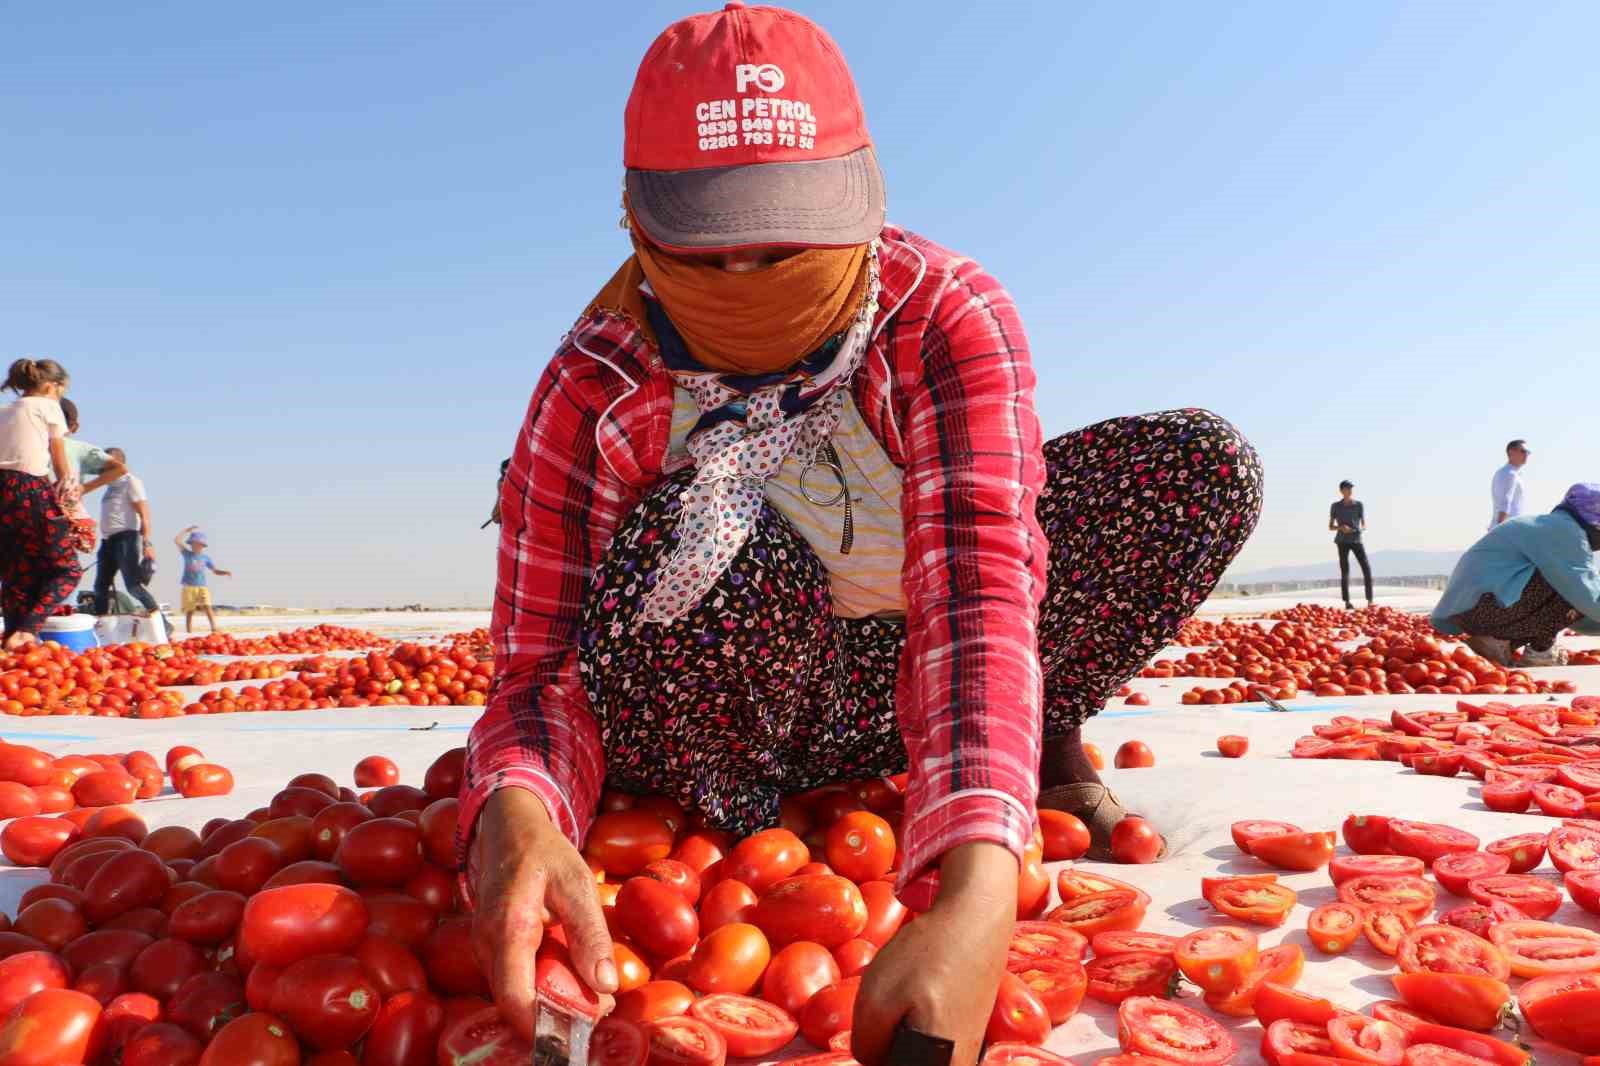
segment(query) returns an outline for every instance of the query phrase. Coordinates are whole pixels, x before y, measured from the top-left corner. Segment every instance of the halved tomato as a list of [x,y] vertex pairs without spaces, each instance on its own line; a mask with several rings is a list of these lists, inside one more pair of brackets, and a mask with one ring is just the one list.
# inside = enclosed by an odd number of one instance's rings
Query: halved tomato
[[1575,904],[1588,912],[1600,914],[1600,871],[1573,871],[1563,875],[1566,889]]
[[1502,922],[1491,931],[1490,939],[1507,957],[1512,973],[1520,977],[1533,977],[1554,974],[1600,970],[1600,934],[1586,929],[1540,921],[1529,920],[1518,922]]
[[1047,957],[1011,971],[1038,999],[1048,1013],[1052,1025],[1061,1025],[1076,1012],[1086,993],[1087,975],[1083,964],[1075,960]]
[[646,1032],[649,1042],[648,1066],[722,1066],[727,1056],[727,1048],[723,1036],[698,1018],[682,1016],[661,1019],[646,1025]]
[[1567,1049],[1586,1055],[1600,1054],[1600,972],[1536,978],[1525,983],[1517,993],[1518,1005],[1523,1017],[1540,1036]]
[[1102,1002],[1115,1005],[1132,996],[1168,996],[1178,975],[1178,966],[1172,955],[1159,953],[1131,953],[1092,960],[1086,964],[1087,996]]
[[[1044,1049],[1021,1043],[997,1043],[989,1046],[982,1059],[981,1066],[1073,1066],[1071,1060]],[[1159,1066],[1158,1060],[1140,1059],[1141,1066]],[[1111,1059],[1102,1059],[1096,1066],[1103,1066]],[[855,1066],[853,1058],[848,1066]]]
[[1091,942],[1091,949],[1095,957],[1106,957],[1137,952],[1171,953],[1177,945],[1179,938],[1163,934],[1135,930],[1131,931],[1114,931],[1097,934]]
[[1118,1010],[1118,1041],[1125,1052],[1178,1060],[1197,1066],[1220,1066],[1231,1058],[1236,1049],[1233,1040],[1217,1022],[1187,1007],[1154,997],[1136,996],[1123,1001]]
[[1291,823],[1269,820],[1244,820],[1232,823],[1230,830],[1235,845],[1247,854],[1253,854],[1252,844],[1258,838],[1302,832],[1299,827]]
[[1338,893],[1341,901],[1368,908],[1383,906],[1402,911],[1418,922],[1432,910],[1436,897],[1433,887],[1419,877],[1366,875],[1349,880],[1339,886]]
[[1332,832],[1296,832],[1284,834],[1255,836],[1250,841],[1252,855],[1269,864],[1282,869],[1296,871],[1314,871],[1328,864],[1334,853],[1336,835]]
[[1509,986],[1503,981],[1483,975],[1431,972],[1411,972],[1391,975],[1396,991],[1403,1001],[1432,1018],[1452,1026],[1462,1026],[1473,1029],[1492,1029],[1497,1023],[1510,998]]
[[1057,877],[1057,891],[1063,903],[1073,902],[1084,897],[1116,891],[1128,891],[1143,899],[1148,907],[1149,896],[1134,885],[1109,877],[1075,868],[1069,867],[1060,871]]
[[1295,989],[1270,981],[1260,987],[1254,1001],[1254,1013],[1263,1028],[1270,1027],[1274,1022],[1285,1019],[1323,1027],[1342,1012],[1330,1000],[1294,990]]
[[1304,954],[1298,945],[1290,943],[1260,952],[1260,958],[1255,969],[1237,989],[1223,995],[1206,994],[1205,1001],[1210,1008],[1219,1013],[1235,1017],[1250,1017],[1254,1012],[1256,999],[1261,989],[1271,984],[1289,987],[1298,982],[1304,967]]
[[698,1000],[689,1008],[689,1015],[706,1024],[720,1036],[726,1045],[728,1054],[737,1057],[752,1057],[770,1055],[786,1045],[795,1037],[799,1027],[796,1019],[780,1007],[750,996],[734,994],[715,994]]
[[1330,875],[1336,887],[1353,878],[1367,876],[1420,877],[1426,872],[1426,865],[1419,859],[1413,857],[1389,854],[1367,854],[1369,855],[1338,856],[1331,861],[1329,868]]
[[1415,926],[1416,921],[1409,912],[1386,905],[1375,905],[1365,909],[1362,931],[1369,943],[1378,951],[1392,957],[1396,955],[1405,935]]
[[1330,1020],[1327,1031],[1338,1057],[1358,1062],[1372,1063],[1378,1066],[1396,1066],[1403,1061],[1407,1039],[1405,1031],[1392,1023],[1359,1015],[1347,1014]]
[[1439,921],[1487,939],[1489,930],[1501,921],[1525,919],[1526,915],[1512,906],[1498,900],[1492,900],[1487,903],[1474,903],[1455,908],[1441,915]]
[[1563,873],[1575,870],[1600,870],[1600,830],[1569,824],[1564,824],[1550,833],[1547,843],[1547,850],[1552,864]]
[[1528,833],[1513,836],[1492,842],[1484,847],[1486,852],[1505,855],[1510,861],[1509,873],[1517,874],[1526,873],[1538,867],[1544,860],[1549,833]]
[[1455,1027],[1431,1023],[1423,1023],[1409,1031],[1413,1047],[1445,1048],[1458,1054],[1492,1066],[1528,1066],[1532,1060],[1530,1055],[1521,1047],[1478,1033]]
[[1324,1058],[1335,1061],[1338,1052],[1329,1038],[1326,1026],[1285,1019],[1281,1019],[1266,1027],[1262,1041],[1262,1056],[1275,1066],[1287,1066],[1291,1063],[1306,1061],[1301,1056],[1309,1057],[1314,1061]]
[[590,1038],[589,1066],[645,1066],[648,1054],[648,1039],[642,1027],[634,1022],[607,1016],[597,1024]]
[[1557,768],[1557,780],[1561,784],[1588,796],[1600,793],[1600,767],[1591,762],[1580,762],[1567,764]]
[[1541,920],[1548,918],[1559,909],[1563,901],[1561,887],[1541,877],[1525,874],[1504,874],[1474,879],[1468,886],[1469,893],[1475,901],[1485,904],[1496,901],[1502,902],[1517,909],[1526,918]]
[[1430,864],[1441,856],[1454,852],[1479,850],[1479,839],[1474,835],[1447,825],[1390,818],[1389,823],[1389,843],[1395,852],[1421,859],[1425,864]]
[[1537,783],[1531,786],[1533,801],[1544,813],[1553,817],[1574,818],[1582,816],[1585,811],[1585,795],[1576,790],[1561,785]]
[[1503,953],[1487,940],[1453,926],[1438,924],[1417,926],[1407,933],[1399,946],[1396,957],[1402,971],[1408,973],[1429,972],[1484,975],[1504,982],[1510,978],[1510,965]]
[[1208,993],[1224,995],[1235,991],[1254,970],[1259,959],[1258,941],[1254,933],[1238,927],[1219,926],[1193,932],[1182,938],[1174,948],[1174,956],[1182,973]]
[[1484,878],[1507,874],[1511,862],[1506,856],[1485,851],[1452,853],[1441,857],[1433,864],[1433,875],[1441,886],[1455,896],[1468,896],[1468,883],[1476,878]]
[[1013,969],[1018,964],[1024,964],[1043,957],[1054,957],[1072,961],[1081,960],[1089,943],[1084,935],[1061,924],[1044,921],[1023,921],[1014,925],[1011,943],[1008,949],[1007,969]]
[[1480,791],[1480,800],[1489,810],[1504,813],[1521,813],[1527,811],[1533,800],[1532,783],[1521,778],[1507,776],[1502,780],[1486,781]]
[[1386,854],[1393,851],[1389,840],[1388,817],[1373,815],[1352,815],[1343,822],[1342,833],[1346,845],[1359,854]]
[[1046,920],[1073,930],[1087,937],[1106,931],[1135,929],[1143,920],[1149,900],[1148,896],[1129,890],[1119,889],[1081,897],[1057,907],[1046,916]]
[[1373,1017],[1390,1022],[1396,1025],[1409,1034],[1421,1025],[1434,1023],[1410,1007],[1398,1001],[1389,1000],[1378,1002],[1372,1005],[1371,1012]]
[[1361,935],[1365,912],[1357,905],[1343,902],[1322,905],[1313,911],[1308,920],[1307,931],[1312,944],[1320,951],[1326,954],[1340,954],[1347,950]]
[[1276,883],[1279,877],[1275,874],[1268,873],[1215,877],[1203,877],[1201,882],[1202,898],[1209,904],[1215,905],[1214,895],[1217,889],[1222,885],[1233,882],[1255,882]]
[[1219,911],[1237,920],[1270,927],[1281,925],[1297,900],[1296,892],[1286,886],[1273,882],[1251,881],[1232,879],[1216,886],[1210,902]]

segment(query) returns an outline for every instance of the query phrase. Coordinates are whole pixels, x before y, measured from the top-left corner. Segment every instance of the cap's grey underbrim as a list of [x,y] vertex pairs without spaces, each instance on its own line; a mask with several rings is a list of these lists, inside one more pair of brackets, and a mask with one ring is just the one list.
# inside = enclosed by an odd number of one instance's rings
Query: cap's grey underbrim
[[878,235],[886,215],[884,182],[873,149],[868,145],[848,155],[832,159],[793,163],[766,163],[681,171],[627,170],[626,183],[630,209],[652,243],[683,250],[713,250],[756,245],[840,247],[865,243]]

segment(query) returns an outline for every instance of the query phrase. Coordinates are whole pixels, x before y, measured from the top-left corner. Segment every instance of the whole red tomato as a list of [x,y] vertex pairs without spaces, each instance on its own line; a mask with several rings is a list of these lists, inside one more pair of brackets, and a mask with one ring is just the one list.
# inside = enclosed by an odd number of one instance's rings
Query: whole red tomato
[[356,765],[353,772],[355,786],[359,788],[380,788],[398,784],[400,779],[399,769],[391,759],[377,754],[361,759]]
[[760,899],[752,913],[752,922],[764,932],[772,946],[780,948],[801,940],[813,941],[831,949],[860,935],[867,925],[868,911],[860,890],[848,879],[835,875],[814,875],[789,878],[776,884]]
[[465,748],[459,747],[448,750],[437,758],[428,768],[424,777],[424,791],[435,800],[459,795],[464,774]]
[[694,910],[678,891],[663,883],[647,877],[634,877],[625,882],[618,894],[616,904],[617,920],[626,935],[658,960],[671,959],[692,949],[699,936],[699,920]]
[[1156,861],[1160,853],[1162,842],[1160,835],[1148,821],[1137,816],[1127,816],[1112,829],[1111,848],[1113,860],[1120,863],[1143,864]]
[[216,972],[204,972],[191,976],[180,985],[167,1003],[165,1020],[178,1025],[202,1041],[208,1040],[235,1018],[245,1013],[247,1007],[244,987],[236,977]]
[[286,1023],[272,1014],[252,1012],[231,1022],[208,1044],[198,1066],[301,1066],[301,1055],[299,1045]]
[[67,989],[47,988],[33,994],[16,1006],[0,1028],[0,1062],[8,1066],[59,1066],[96,1061],[105,1043],[105,1032],[101,1021],[102,1009],[100,1002],[83,993]]
[[448,995],[488,995],[488,985],[478,964],[472,943],[470,918],[460,917],[441,921],[422,944],[422,959],[433,988]]
[[287,967],[279,977],[272,1001],[272,1012],[284,1020],[303,1041],[320,1050],[347,1048],[358,1042],[373,1024],[380,1008],[380,998],[377,988],[356,959],[345,955],[319,955],[303,959]]
[[338,802],[324,808],[313,817],[312,828],[313,854],[323,861],[332,860],[348,831],[356,825],[373,819],[374,815],[366,806],[355,802]]
[[635,1022],[646,1022],[685,1014],[695,999],[694,993],[685,985],[675,980],[651,980],[631,991],[617,996],[615,1008],[610,1016]]
[[429,861],[448,868],[454,868],[456,861],[455,849],[458,826],[459,802],[454,796],[433,801],[421,814],[418,827],[421,833],[425,854]]
[[638,874],[650,863],[668,857],[673,848],[674,834],[670,825],[655,812],[628,810],[599,815],[593,823],[585,842],[585,855],[599,863],[608,876],[631,877]]
[[362,1066],[434,1066],[436,1047],[444,1029],[445,1011],[438,999],[425,990],[401,992],[385,1000],[365,1040]]
[[872,881],[860,885],[860,891],[867,910],[867,921],[858,936],[882,948],[899,929],[909,917],[909,912],[895,894],[893,883],[886,881]]
[[171,997],[187,979],[208,969],[210,963],[200,949],[187,941],[174,938],[165,938],[149,944],[133,961],[129,970],[129,978],[133,988],[164,1001]]
[[204,1044],[178,1025],[157,1021],[138,1030],[123,1046],[121,1066],[195,1066],[200,1062],[204,1049]]
[[255,961],[283,967],[314,954],[347,952],[355,948],[366,934],[369,918],[366,905],[356,893],[340,886],[324,884],[304,884],[266,890],[250,898],[246,905],[240,927],[239,939],[242,952]]
[[728,993],[745,994],[757,986],[771,959],[771,948],[761,929],[749,924],[733,923],[721,927],[707,935],[696,948],[688,967],[687,984],[701,994]]
[[333,859],[359,885],[401,886],[420,870],[423,862],[421,835],[417,826],[403,819],[389,817],[363,822],[348,830]]
[[101,866],[85,887],[84,912],[91,921],[101,924],[131,909],[157,904],[171,883],[164,862],[153,853],[139,849],[131,849],[114,855]]
[[758,900],[755,892],[743,883],[735,880],[721,880],[705,890],[699,909],[701,932],[706,933],[729,923],[748,921]]
[[1047,862],[1078,859],[1087,852],[1091,842],[1089,830],[1082,820],[1070,813],[1052,810],[1040,809],[1038,814],[1043,840],[1042,859]]
[[79,905],[66,899],[52,898],[37,901],[19,911],[12,928],[15,933],[35,938],[53,951],[58,951],[72,940],[88,932],[88,921]]
[[80,830],[70,822],[56,817],[34,816],[18,818],[8,823],[0,834],[0,852],[16,866],[27,867],[47,866],[70,843],[80,835]]
[[858,883],[882,878],[892,867],[897,848],[894,832],[887,820],[869,811],[856,811],[845,814],[827,830],[824,853],[828,863],[837,874]]
[[1118,749],[1114,758],[1114,766],[1119,769],[1152,767],[1155,761],[1153,754],[1148,746],[1143,741],[1132,740],[1123,743]]
[[439,917],[433,909],[412,896],[393,893],[364,896],[370,919],[368,931],[373,934],[387,937],[415,951],[419,951],[434,929]]
[[287,864],[286,857],[276,843],[263,837],[250,836],[226,846],[217,856],[215,867],[215,877],[218,887],[248,896],[260,891],[267,881]]
[[826,1050],[830,1041],[836,1034],[851,1029],[855,1002],[861,985],[861,977],[850,977],[813,994],[799,1014],[800,1031],[807,1041],[819,1049]]
[[0,1017],[4,1017],[19,1003],[34,993],[49,988],[67,988],[71,976],[66,966],[55,953],[47,951],[29,951],[15,954],[0,960]]
[[1248,738],[1238,735],[1223,735],[1217,739],[1217,747],[1220,754],[1227,758],[1239,758],[1247,753],[1249,745]]
[[427,975],[419,958],[403,945],[386,937],[369,934],[355,950],[354,955],[372,979],[380,994],[386,999],[406,991],[427,991]]
[[699,873],[683,862],[671,859],[662,859],[651,863],[642,870],[640,875],[660,881],[674,888],[692,905],[699,904],[702,890],[701,879]]
[[809,848],[792,832],[782,827],[759,832],[739,842],[723,861],[722,877],[743,882],[759,896],[778,882],[793,875],[810,860]]

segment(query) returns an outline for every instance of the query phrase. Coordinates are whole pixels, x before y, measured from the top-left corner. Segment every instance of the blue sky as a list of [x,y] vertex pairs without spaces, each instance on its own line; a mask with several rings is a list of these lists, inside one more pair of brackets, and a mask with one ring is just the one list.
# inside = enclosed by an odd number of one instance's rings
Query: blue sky
[[[1489,479],[1508,437],[1531,439],[1530,498],[1543,509],[1573,480],[1600,479],[1593,418],[1600,387],[1600,122],[1600,6],[1584,3],[964,3],[830,0],[797,5],[831,30],[854,69],[888,180],[891,218],[982,261],[1016,294],[1033,342],[1042,422],[1050,434],[1120,413],[1202,404],[1227,414],[1258,444],[1268,470],[1267,512],[1237,571],[1331,555],[1325,510],[1340,477],[1357,480],[1376,548],[1463,548],[1487,521]],[[638,58],[661,27],[696,8],[651,0],[621,4],[284,3],[262,8],[194,3],[7,5],[0,54],[0,356],[52,355],[71,369],[88,440],[125,446],[150,489],[159,534],[202,522],[219,564],[238,572],[223,600],[301,604],[488,603],[494,540],[478,530],[532,385],[559,336],[626,252],[617,227],[623,106]],[[176,559],[167,552],[159,593],[175,597]]]

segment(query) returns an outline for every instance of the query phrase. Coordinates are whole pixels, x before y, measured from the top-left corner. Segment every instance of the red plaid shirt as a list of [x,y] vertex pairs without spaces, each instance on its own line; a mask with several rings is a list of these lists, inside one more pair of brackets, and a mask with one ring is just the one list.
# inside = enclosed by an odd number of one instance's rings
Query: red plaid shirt
[[[960,843],[998,842],[1020,857],[1036,819],[1042,683],[1035,631],[1049,548],[1033,514],[1044,476],[1041,434],[1033,403],[1035,380],[1024,331],[1009,294],[977,264],[891,225],[880,244],[881,308],[872,344],[851,388],[865,423],[904,473],[902,509],[906,546],[903,574],[907,637],[895,707],[909,759],[900,897],[922,910],[934,899],[936,859]],[[594,568],[623,518],[665,474],[675,381],[648,340],[623,316],[599,310],[583,318],[564,339],[533,394],[501,491],[502,526],[492,627],[498,677],[484,714],[470,734],[461,811],[464,844],[487,797],[498,788],[521,787],[539,795],[564,834],[580,846],[595,813],[605,774],[605,754],[576,667],[580,609]]]

